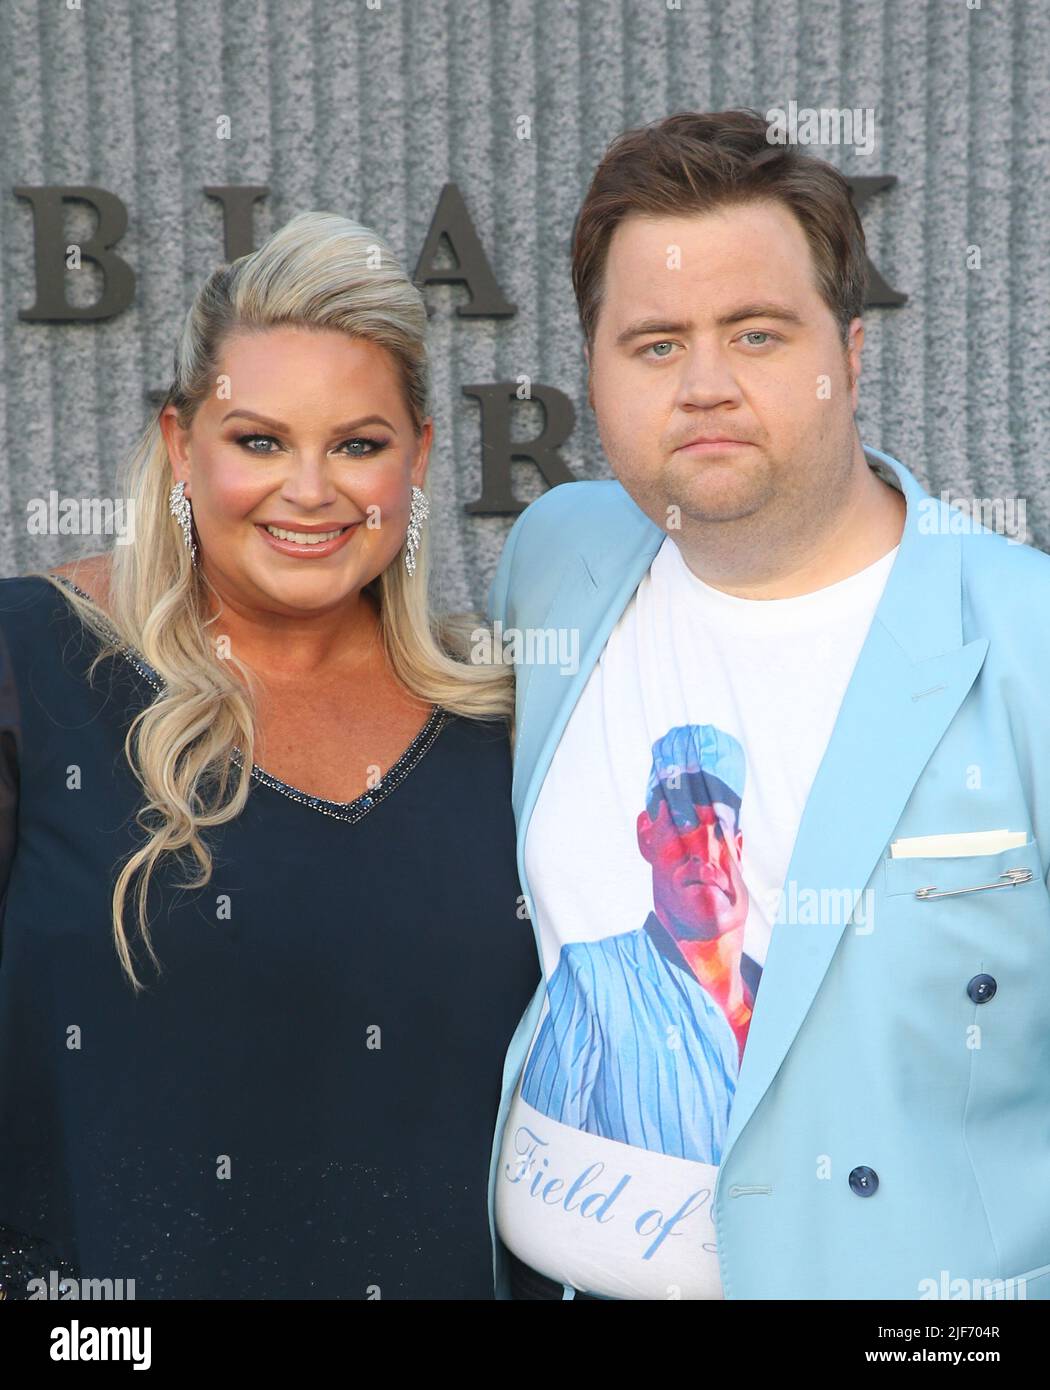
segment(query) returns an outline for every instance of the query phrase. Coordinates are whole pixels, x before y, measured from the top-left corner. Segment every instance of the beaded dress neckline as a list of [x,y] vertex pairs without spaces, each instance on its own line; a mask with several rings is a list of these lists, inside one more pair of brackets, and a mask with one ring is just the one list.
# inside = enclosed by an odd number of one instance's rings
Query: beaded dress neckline
[[[312,795],[285,782],[253,763],[250,775],[255,781],[320,813],[353,824],[382,802],[408,775],[420,762],[450,718],[449,712],[435,703],[426,722],[412,741],[374,788],[349,802],[340,802]],[[165,688],[165,681],[137,650],[124,642],[113,627],[107,624],[122,657],[159,693]],[[92,597],[65,576],[54,573],[53,577],[82,597],[94,603]],[[243,752],[235,747],[231,756],[238,766],[243,762]]]

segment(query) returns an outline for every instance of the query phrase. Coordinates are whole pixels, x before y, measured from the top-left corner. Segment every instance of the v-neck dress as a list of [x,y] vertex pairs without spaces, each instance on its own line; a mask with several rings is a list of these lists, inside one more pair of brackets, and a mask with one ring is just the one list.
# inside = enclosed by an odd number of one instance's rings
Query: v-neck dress
[[[39,576],[0,580],[0,1235],[22,1232],[83,1279],[132,1281],[135,1299],[488,1299],[494,1295],[486,1183],[505,1051],[540,977],[531,928],[519,902],[506,725],[456,716],[436,705],[423,728],[373,791],[347,804],[313,797],[254,767],[247,806],[231,823],[203,831],[215,864],[205,888],[186,888],[196,862],[161,859],[147,901],[159,976],[140,946],[134,955],[146,991],[136,996],[120,968],[111,927],[111,895],[119,867],[146,833],[135,822],[145,800],[123,750],[129,723],[164,685],[140,654],[127,648],[85,675],[98,646],[61,592]],[[124,927],[135,941],[134,901],[129,896]]]

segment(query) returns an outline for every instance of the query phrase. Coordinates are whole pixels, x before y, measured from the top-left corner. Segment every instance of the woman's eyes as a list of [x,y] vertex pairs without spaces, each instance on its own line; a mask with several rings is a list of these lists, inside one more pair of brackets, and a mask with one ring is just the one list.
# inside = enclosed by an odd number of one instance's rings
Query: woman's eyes
[[[656,349],[670,349],[677,345],[672,340],[659,340],[641,349],[641,355],[649,360],[666,360],[672,354],[669,352],[656,352]],[[750,342],[749,347],[762,348],[777,340],[777,335],[765,330],[750,330],[739,336],[738,341],[757,338],[768,340],[761,342]]]
[[[246,434],[237,437],[236,442],[248,452],[263,456],[270,455],[278,451],[281,442],[273,436],[258,434]],[[339,449],[351,445],[366,445],[366,450],[353,450],[347,453],[351,457],[369,457],[386,446],[389,441],[362,436],[344,440]],[[252,447],[255,441],[264,441],[277,445],[278,449],[268,449],[264,450]]]
[[258,440],[268,440],[274,443],[278,442],[273,437],[260,435],[243,435],[237,437],[237,443],[249,452],[260,453],[267,453],[269,450],[264,451],[248,447],[254,442]]

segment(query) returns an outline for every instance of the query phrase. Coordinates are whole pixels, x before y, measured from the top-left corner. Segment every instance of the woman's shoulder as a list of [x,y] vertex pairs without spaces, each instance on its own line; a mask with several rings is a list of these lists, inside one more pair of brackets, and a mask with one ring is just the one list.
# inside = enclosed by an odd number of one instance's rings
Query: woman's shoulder
[[60,610],[64,605],[61,594],[44,576],[35,574],[0,578],[0,625],[9,638],[22,629],[30,631],[46,616]]
[[485,746],[509,746],[510,736],[509,721],[504,717],[480,717],[457,712],[442,706],[443,727],[455,729],[457,736],[464,741]]
[[108,564],[99,563],[109,557],[90,557],[51,570],[0,578],[0,661],[21,670],[28,661],[36,668],[53,653],[65,651],[69,635],[83,628],[74,607],[64,593],[62,584],[53,582],[51,576],[75,585],[101,607],[108,594]]
[[484,718],[454,712],[442,707],[437,744],[444,747],[444,771],[480,786],[487,778],[495,778],[501,787],[510,778],[512,767],[512,745],[508,720],[502,717]]
[[71,582],[106,612],[108,604],[111,563],[110,554],[101,554],[78,559],[44,571],[0,578],[0,611],[18,611],[26,605],[40,603],[52,595],[56,601],[61,602],[61,593],[48,579],[49,575]]
[[85,593],[104,612],[108,612],[109,592],[112,568],[112,555],[108,552],[75,560],[59,566],[49,572],[57,576],[68,580]]

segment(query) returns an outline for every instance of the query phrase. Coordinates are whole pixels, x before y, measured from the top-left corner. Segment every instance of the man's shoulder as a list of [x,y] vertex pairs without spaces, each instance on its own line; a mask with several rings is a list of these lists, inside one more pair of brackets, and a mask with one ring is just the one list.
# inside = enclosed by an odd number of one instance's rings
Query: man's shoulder
[[610,529],[629,531],[648,521],[621,483],[614,479],[565,482],[551,489],[529,504],[519,519],[519,548],[529,543],[577,548],[591,536],[607,536]]
[[529,609],[546,608],[567,569],[578,557],[596,557],[617,548],[625,549],[647,528],[654,526],[618,481],[613,480],[591,480],[559,484],[531,503],[518,518],[506,542],[496,583],[507,600],[508,612],[524,601]]
[[1032,545],[990,530],[976,529],[961,536],[963,589],[976,600],[991,600],[1016,608],[1032,608],[1050,617],[1050,554]]
[[987,533],[973,538],[987,562],[1001,571],[1024,577],[1043,586],[1050,585],[1050,554],[1032,543],[1017,541],[1000,534]]
[[990,665],[1028,672],[1038,686],[1050,677],[1050,555],[1030,544],[1012,541],[1006,535],[988,531],[976,531],[961,536],[961,592],[964,641],[986,636],[991,643]]

